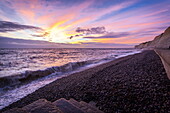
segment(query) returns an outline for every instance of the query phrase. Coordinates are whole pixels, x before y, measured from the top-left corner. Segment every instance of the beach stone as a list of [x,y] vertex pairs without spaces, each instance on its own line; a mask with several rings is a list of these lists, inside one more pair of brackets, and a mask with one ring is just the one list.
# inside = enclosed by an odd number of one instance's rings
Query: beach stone
[[97,109],[95,105],[97,104],[94,102],[87,103],[82,101],[80,102],[77,101],[71,98],[69,101],[71,103],[79,108],[86,113],[103,113],[103,112]]
[[9,110],[8,110],[4,112],[1,113],[29,113],[29,112],[23,109],[19,108],[14,108]]
[[52,103],[59,108],[63,113],[86,113],[80,109],[72,104],[70,102],[63,98],[62,98],[58,100],[57,100],[54,102]]
[[53,104],[45,99],[40,99],[28,105],[23,107],[22,109],[23,109],[31,113],[64,113],[62,112]]

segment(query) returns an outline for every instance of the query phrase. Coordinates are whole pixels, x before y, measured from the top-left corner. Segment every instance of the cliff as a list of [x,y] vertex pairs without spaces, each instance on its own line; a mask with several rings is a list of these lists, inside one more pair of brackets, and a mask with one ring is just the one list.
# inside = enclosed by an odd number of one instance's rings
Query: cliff
[[154,40],[146,42],[140,44],[135,46],[135,48],[140,49],[145,48],[149,49],[156,48],[170,48],[170,27],[169,27],[164,31],[165,32],[155,37]]

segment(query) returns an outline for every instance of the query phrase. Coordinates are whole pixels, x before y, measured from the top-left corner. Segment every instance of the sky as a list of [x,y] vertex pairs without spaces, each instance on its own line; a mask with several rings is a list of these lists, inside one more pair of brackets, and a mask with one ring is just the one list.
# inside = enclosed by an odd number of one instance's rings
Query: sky
[[19,47],[21,44],[23,48],[25,46],[35,47],[43,47],[82,48],[121,48],[132,47],[137,44],[154,39],[154,37],[162,33],[166,28],[170,26],[170,0],[0,0],[0,40],[1,46],[4,45],[4,47]]

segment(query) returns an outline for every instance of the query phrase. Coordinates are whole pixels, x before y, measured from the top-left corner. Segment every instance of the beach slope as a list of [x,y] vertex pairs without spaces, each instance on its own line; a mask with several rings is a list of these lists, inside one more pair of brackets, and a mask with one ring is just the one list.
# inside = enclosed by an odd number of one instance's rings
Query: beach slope
[[170,93],[169,89],[170,83],[166,74],[163,66],[159,57],[155,52],[151,50],[152,51],[145,51],[141,53],[120,58],[111,62],[94,67],[81,72],[76,73],[60,79],[53,82],[39,89],[33,93],[29,95],[2,110],[4,110],[16,107],[22,107],[32,102],[41,98],[44,98],[50,101],[54,101],[60,98],[64,98],[68,99],[73,98],[79,101],[83,101],[87,102],[94,101],[99,108],[99,109],[107,113],[123,112],[146,113],[152,113],[157,112],[162,113],[166,113],[170,112],[170,106],[169,108],[170,98]]

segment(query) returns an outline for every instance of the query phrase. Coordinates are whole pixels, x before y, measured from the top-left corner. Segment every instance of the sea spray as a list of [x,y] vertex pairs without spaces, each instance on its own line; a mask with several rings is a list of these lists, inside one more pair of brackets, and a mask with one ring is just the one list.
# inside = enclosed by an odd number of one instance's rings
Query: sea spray
[[[14,50],[9,49],[5,49],[0,53],[7,53],[5,54],[0,54],[1,55],[1,59],[0,60],[3,65],[0,66],[0,79],[1,83],[0,87],[0,109],[18,100],[31,93],[47,84],[48,84],[60,78],[68,75],[72,73],[86,69],[102,63],[108,62],[117,58],[133,54],[140,52],[140,51],[132,49],[32,49],[25,49],[19,50],[21,49]],[[27,67],[26,69],[23,67]],[[13,62],[11,63],[8,62]],[[59,64],[57,63],[60,62]]]

